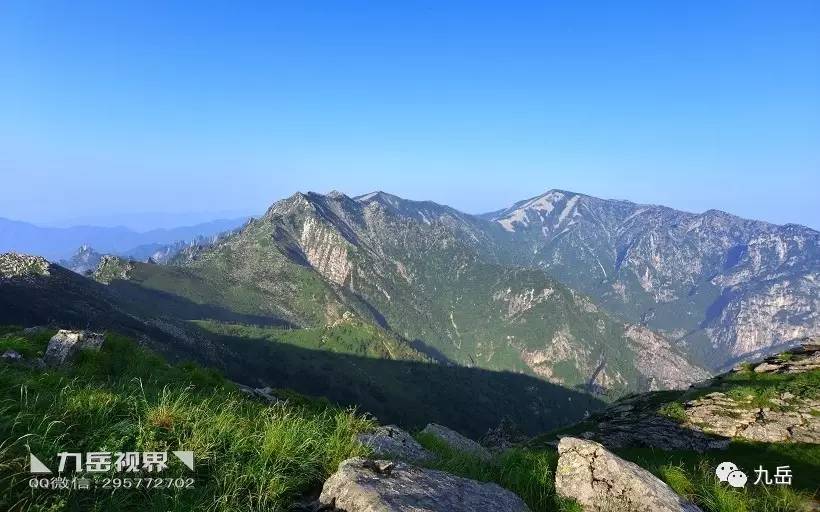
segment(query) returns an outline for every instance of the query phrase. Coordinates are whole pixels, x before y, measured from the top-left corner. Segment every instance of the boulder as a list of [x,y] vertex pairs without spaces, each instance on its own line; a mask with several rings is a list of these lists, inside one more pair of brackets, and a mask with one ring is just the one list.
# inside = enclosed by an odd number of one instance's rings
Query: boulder
[[22,355],[18,352],[12,349],[4,351],[0,359],[9,362],[18,362],[22,360]]
[[83,330],[79,331],[65,330],[59,330],[50,340],[44,358],[45,362],[49,365],[54,366],[62,365],[68,363],[81,350],[93,350],[98,351],[101,347],[105,339],[103,334]]
[[615,510],[622,512],[700,512],[700,508],[680,497],[666,484],[646,470],[609,452],[600,444],[592,441],[569,437],[563,437],[559,443],[558,449],[559,453],[555,484],[556,492],[561,496],[576,500],[582,507],[585,512],[604,512]]
[[451,429],[434,423],[430,423],[420,432],[434,436],[442,441],[453,450],[474,455],[485,460],[491,458],[490,452],[485,448],[476,442]]
[[235,383],[240,391],[246,394],[250,397],[263,401],[269,404],[275,404],[284,401],[274,395],[274,389],[268,386],[258,388],[254,388],[237,383]]
[[360,458],[354,458],[343,461],[336,472],[325,482],[319,500],[324,510],[336,510],[350,512],[526,512],[530,509],[517,495],[493,483],[484,483],[455,476],[445,472],[421,468],[401,462],[377,461]]
[[435,457],[417,442],[410,434],[396,426],[392,425],[378,427],[375,431],[367,433],[359,434],[358,438],[361,443],[371,449],[376,456],[386,458],[395,458],[413,462],[429,460]]

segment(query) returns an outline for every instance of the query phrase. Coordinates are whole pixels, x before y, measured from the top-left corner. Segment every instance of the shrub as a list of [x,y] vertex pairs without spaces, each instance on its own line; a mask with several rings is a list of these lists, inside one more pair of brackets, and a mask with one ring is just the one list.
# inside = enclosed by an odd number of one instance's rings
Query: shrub
[[678,402],[668,402],[660,407],[657,412],[663,416],[682,422],[686,420],[686,414],[684,406]]

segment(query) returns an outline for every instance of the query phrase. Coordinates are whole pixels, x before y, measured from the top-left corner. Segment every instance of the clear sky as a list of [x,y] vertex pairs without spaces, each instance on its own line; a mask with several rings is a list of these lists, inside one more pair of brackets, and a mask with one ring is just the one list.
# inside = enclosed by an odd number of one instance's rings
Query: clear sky
[[539,2],[423,1],[159,2],[4,2],[0,9],[0,216],[39,222],[140,212],[260,212],[275,200],[297,191],[338,189],[352,195],[380,189],[414,199],[432,199],[473,213],[493,210],[553,188],[701,211],[714,207],[747,217],[820,226],[820,1]]

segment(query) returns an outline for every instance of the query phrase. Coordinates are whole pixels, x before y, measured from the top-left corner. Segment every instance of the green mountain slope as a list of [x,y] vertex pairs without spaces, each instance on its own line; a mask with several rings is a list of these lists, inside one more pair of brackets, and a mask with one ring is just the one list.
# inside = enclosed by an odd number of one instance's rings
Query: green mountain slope
[[[419,427],[431,421],[446,423],[478,437],[507,415],[530,432],[552,428],[602,407],[600,400],[523,374],[500,372],[442,364],[396,335],[352,313],[343,314],[333,323],[299,329],[277,317],[234,312],[225,306],[194,300],[197,281],[190,278],[195,270],[110,260],[97,275],[110,283],[105,285],[46,262],[41,258],[0,254],[0,264],[21,269],[17,273],[5,272],[0,282],[0,321],[20,325],[52,325],[62,328],[88,328],[123,333],[161,353],[171,361],[190,360],[221,370],[231,379],[250,386],[288,388],[346,405],[357,405],[386,422],[396,422],[409,427]],[[192,283],[180,288],[191,299],[141,285],[141,281],[171,283],[171,278]]]
[[[637,364],[637,353],[646,349],[629,334],[630,328],[608,317],[587,299],[546,276],[542,271],[501,265],[491,257],[501,227],[433,203],[407,201],[381,192],[353,199],[338,193],[326,195],[297,194],[272,206],[264,216],[215,246],[203,250],[176,272],[188,272],[197,279],[213,280],[221,291],[211,299],[235,309],[242,303],[223,291],[236,289],[259,297],[253,300],[257,313],[262,307],[300,325],[314,326],[335,321],[348,309],[412,342],[419,349],[441,361],[496,370],[512,370],[528,373],[565,385],[607,390],[615,394],[631,389],[679,386],[705,374],[659,337],[652,337],[658,359],[652,364]],[[186,285],[136,277],[141,283],[185,295]]]

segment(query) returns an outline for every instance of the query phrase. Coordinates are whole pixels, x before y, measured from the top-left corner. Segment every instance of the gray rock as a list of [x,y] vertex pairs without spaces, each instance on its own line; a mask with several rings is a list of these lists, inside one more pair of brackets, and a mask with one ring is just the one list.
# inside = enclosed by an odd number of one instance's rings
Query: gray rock
[[493,483],[483,483],[455,476],[445,472],[421,468],[401,462],[373,461],[361,458],[344,460],[336,472],[325,482],[319,500],[322,505],[332,510],[352,512],[528,512],[529,508],[517,495]]
[[22,355],[18,352],[12,349],[9,349],[4,352],[0,358],[5,361],[10,362],[17,362],[22,360]]
[[683,425],[688,429],[726,438],[741,438],[752,441],[763,442],[820,442],[820,419],[811,412],[820,410],[820,401],[797,397],[790,393],[784,393],[769,401],[778,408],[752,406],[750,401],[752,397],[741,399],[734,399],[721,392],[714,392],[685,404],[686,421]]
[[428,460],[432,459],[434,456],[420,445],[410,434],[396,426],[392,425],[378,427],[374,432],[359,434],[358,438],[361,443],[371,449],[376,456],[388,458],[396,458],[413,462]]
[[491,458],[490,452],[485,448],[476,442],[466,437],[455,431],[443,426],[434,423],[430,423],[420,432],[432,435],[441,440],[452,449],[458,451],[475,455],[485,460]]
[[237,383],[235,383],[240,391],[252,398],[272,404],[275,404],[284,401],[273,394],[274,389],[268,386],[256,388]]
[[558,445],[559,457],[556,473],[555,487],[559,495],[576,500],[583,508],[585,512],[608,512],[615,510],[622,512],[695,512],[701,509],[677,495],[670,487],[646,470],[609,452],[601,445],[595,442],[569,437],[563,437]]
[[755,367],[754,370],[755,373],[762,373],[775,372],[781,370],[781,365],[772,364],[764,362]]
[[99,350],[104,342],[105,338],[102,334],[84,330],[80,331],[64,330],[60,330],[50,339],[44,358],[46,364],[53,366],[58,366],[68,363],[81,350]]

